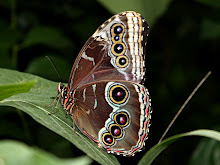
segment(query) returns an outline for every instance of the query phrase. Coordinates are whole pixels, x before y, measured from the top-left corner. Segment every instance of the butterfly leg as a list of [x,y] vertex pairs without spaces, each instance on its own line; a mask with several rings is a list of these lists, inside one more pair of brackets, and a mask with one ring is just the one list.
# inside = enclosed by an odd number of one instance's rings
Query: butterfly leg
[[75,134],[79,136],[81,135],[77,132],[77,129],[76,131],[77,127],[75,123],[73,121],[73,129]]
[[[51,112],[47,115],[52,115],[57,107],[60,99],[61,97],[61,95],[60,95],[55,106],[52,111],[53,112]],[[56,99],[58,95],[57,95],[55,99],[54,100]],[[53,100],[53,102],[54,102],[54,101]]]
[[43,106],[45,107],[49,107],[54,103],[57,98],[59,94],[60,93],[58,93],[51,103],[49,105]]

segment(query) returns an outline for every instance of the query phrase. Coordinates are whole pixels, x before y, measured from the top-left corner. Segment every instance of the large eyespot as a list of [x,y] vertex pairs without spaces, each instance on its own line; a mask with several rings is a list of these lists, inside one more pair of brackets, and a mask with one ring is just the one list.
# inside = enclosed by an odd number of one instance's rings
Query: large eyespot
[[121,104],[125,103],[128,98],[128,91],[124,86],[120,85],[116,85],[112,86],[109,92],[109,95],[112,102],[116,104]]
[[129,123],[129,119],[130,121],[128,114],[125,112],[119,112],[114,115],[114,120],[116,124],[117,122],[117,124],[121,126],[119,127],[126,127]]
[[120,25],[114,27],[114,32],[115,34],[119,34],[123,32],[123,27]]
[[111,48],[111,51],[114,55],[118,55],[116,56],[120,55],[124,54],[124,53],[126,49],[125,45],[123,44],[125,43],[116,43],[118,44],[113,44]]
[[121,138],[123,134],[123,131],[121,127],[120,127],[116,124],[112,124],[109,126],[109,130],[111,134],[114,138]]
[[118,56],[116,59],[116,65],[121,68],[124,68],[128,66],[129,62],[129,60],[126,56],[122,55],[123,56]]
[[114,145],[115,141],[114,137],[109,133],[104,133],[102,136],[102,141],[105,145],[110,146]]
[[111,34],[113,35],[118,34],[122,34],[124,31],[124,25],[119,23],[115,24],[111,27]]

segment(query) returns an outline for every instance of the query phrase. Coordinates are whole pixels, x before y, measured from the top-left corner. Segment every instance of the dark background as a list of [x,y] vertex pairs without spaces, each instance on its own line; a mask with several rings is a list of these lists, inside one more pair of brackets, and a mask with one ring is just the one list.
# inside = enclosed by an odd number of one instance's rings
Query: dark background
[[[150,33],[147,46],[146,63],[147,72],[145,85],[149,89],[152,99],[153,112],[152,117],[152,125],[150,129],[150,136],[146,143],[145,151],[139,153],[134,157],[128,158],[118,157],[121,164],[131,163],[136,164],[148,149],[157,143],[162,134],[180,107],[184,102],[195,87],[208,71],[211,70],[212,74],[192,99],[174,124],[166,137],[185,132],[191,131],[197,129],[211,129],[220,130],[219,73],[217,70],[220,41],[220,4],[216,1],[209,2],[204,0],[178,0],[170,2],[165,11],[155,20],[150,22]],[[110,9],[101,3],[96,1],[88,0],[81,1],[71,0],[62,1],[56,0],[51,1],[35,0],[22,0],[18,1],[14,0],[9,1],[5,0],[0,0],[0,67],[17,70],[34,74],[55,81],[60,81],[60,80],[50,63],[45,57],[47,55],[51,57],[62,77],[64,82],[68,82],[69,73],[76,57],[81,48],[86,41],[93,33],[99,25],[116,13],[112,13]],[[0,107],[0,139],[12,139],[24,142],[29,145],[38,147],[48,151],[62,158],[70,158],[85,154],[63,138],[34,121],[31,117],[16,109],[7,107]],[[153,164],[188,164],[195,152],[207,152],[198,148],[202,138],[194,137],[190,137],[181,140],[171,146],[156,159]],[[148,16],[142,13],[147,21],[148,23]],[[159,0],[158,6],[163,4]]]

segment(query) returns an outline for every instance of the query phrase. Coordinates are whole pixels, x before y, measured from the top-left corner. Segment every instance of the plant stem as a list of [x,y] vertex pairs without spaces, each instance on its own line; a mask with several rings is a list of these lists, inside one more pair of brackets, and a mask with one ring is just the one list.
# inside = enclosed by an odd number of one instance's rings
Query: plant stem
[[[17,25],[17,21],[16,10],[16,0],[11,0],[11,21],[10,26],[12,30],[15,30]],[[12,45],[12,56],[11,60],[12,58],[11,64],[12,62],[12,66],[16,68],[17,66],[18,46],[19,45],[16,44]]]
[[194,95],[203,83],[204,83],[211,73],[211,71],[209,71],[199,83],[192,92],[181,107],[177,113],[174,117],[172,121],[170,123],[160,139],[158,143],[159,144],[163,139],[173,124],[182,111]]
[[16,27],[17,22],[16,13],[16,0],[11,0],[11,25],[10,25],[12,29],[15,29]]

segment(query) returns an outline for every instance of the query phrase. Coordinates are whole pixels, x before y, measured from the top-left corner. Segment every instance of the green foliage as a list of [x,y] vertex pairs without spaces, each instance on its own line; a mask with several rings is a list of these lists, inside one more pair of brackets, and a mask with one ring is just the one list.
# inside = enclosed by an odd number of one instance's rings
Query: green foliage
[[220,150],[220,142],[212,139],[203,138],[205,139],[202,139],[193,153],[191,158],[189,162],[189,165],[193,165],[197,164],[201,165],[205,165],[209,164],[216,165],[220,164],[220,159],[219,154]]
[[[56,95],[55,91],[57,84],[53,82],[46,80],[36,76],[15,71],[8,70],[4,69],[0,69],[1,75],[0,84],[4,84],[7,82],[12,85],[6,86],[8,87],[12,86],[13,89],[19,82],[23,82],[24,80],[28,80],[31,82],[35,82],[35,86],[31,88],[29,92],[23,93],[20,92],[14,93],[14,95],[8,98],[8,92],[2,93],[2,97],[6,99],[0,101],[0,106],[11,106],[21,110],[28,114],[35,120],[41,124],[55,132],[71,142],[81,150],[85,152],[89,156],[95,160],[102,164],[119,164],[116,158],[112,155],[105,152],[100,149],[92,142],[79,131],[77,129],[77,135],[74,131],[72,127],[72,122],[70,118],[66,119],[65,116],[65,112],[60,105],[53,115],[47,115],[51,112],[51,108],[45,108],[44,105],[48,105],[53,99],[49,99]],[[180,138],[187,136],[203,136],[211,138],[220,141],[220,133],[215,131],[205,130],[200,130],[182,134],[176,135],[165,140],[148,151],[139,163],[140,165],[145,164],[151,164],[154,159],[166,148],[174,142]],[[7,76],[10,75],[13,79]],[[18,91],[20,91],[19,86],[18,87]],[[0,159],[1,157],[1,151],[0,153]],[[28,160],[22,160],[25,161],[30,161]],[[7,146],[6,151],[7,153]],[[29,85],[28,87],[29,91]]]
[[35,27],[29,31],[29,32],[25,38],[25,39],[21,46],[24,48],[27,47],[37,44],[43,44],[56,48],[64,48],[72,45],[71,41],[62,34],[58,29],[51,27],[46,27],[40,26],[42,27]]
[[218,40],[220,36],[220,23],[218,22],[207,19],[208,20],[204,19],[202,23],[201,39],[206,40],[211,40],[215,39]]
[[[33,87],[35,83],[35,81],[25,81],[23,82],[18,82],[15,84],[4,85],[0,85],[0,100],[2,100],[16,94],[20,93],[24,93],[29,91],[31,87]],[[0,78],[2,78],[2,75],[0,75]]]
[[220,8],[220,4],[218,0],[195,0],[198,2],[202,4],[210,6],[214,8]]
[[[140,161],[138,165],[146,165],[151,164],[156,157],[164,150],[173,143],[181,138],[189,136],[202,136],[210,138],[217,140],[216,143],[220,143],[220,132],[215,131],[211,130],[197,130],[195,131],[189,132],[180,134],[170,137],[166,139],[160,143],[152,147],[143,157]],[[220,161],[218,160],[217,160],[213,162],[215,164]],[[218,153],[215,154],[219,155]],[[194,162],[198,163],[195,161],[194,161]],[[196,158],[199,159],[201,158]]]
[[[51,58],[56,65],[57,68],[59,68],[59,72],[62,73],[62,77],[64,80],[68,80],[69,76],[69,72],[66,72],[66,70],[71,70],[71,65],[66,63],[66,60],[62,58],[58,55],[52,54],[45,54],[41,56],[33,59],[28,65],[25,71],[26,72],[33,74],[38,75],[51,80],[57,80],[57,78],[59,78],[53,67],[49,64],[48,59],[45,57],[47,56]],[[66,67],[61,67],[64,66]],[[39,67],[40,65],[40,69]],[[60,79],[59,81],[61,81]]]
[[61,159],[54,156],[49,153],[35,147],[30,147],[22,143],[8,140],[2,140],[4,141],[0,141],[0,164],[2,165],[6,164],[7,165],[45,165],[45,164],[50,165],[71,165],[75,164],[80,165],[87,165],[91,163],[91,159],[86,156],[81,157],[72,159]]
[[[6,81],[11,84],[17,84],[27,79],[31,82],[31,80],[36,82],[35,86],[27,93],[23,93],[17,94],[9,98],[4,99],[0,103],[1,106],[11,106],[21,110],[28,114],[35,120],[41,124],[55,132],[71,142],[81,150],[85,152],[89,156],[97,161],[102,164],[117,164],[117,159],[112,155],[105,152],[100,149],[92,142],[78,131],[78,136],[74,131],[72,127],[73,124],[70,116],[66,120],[66,113],[60,105],[52,116],[48,114],[53,110],[50,108],[43,107],[47,105],[54,100],[49,98],[56,96],[57,83],[52,82],[41,78],[36,76],[3,69],[0,69],[1,76],[0,85]],[[7,93],[2,93],[2,98],[8,96]],[[9,74],[13,79],[7,79]]]
[[[155,1],[149,0],[119,0],[121,1],[115,0],[108,1],[104,0],[97,0],[101,3],[110,11],[113,13],[118,13],[124,11],[136,11],[142,14],[142,15],[152,27],[154,23],[155,23],[157,19],[163,15],[163,14],[167,9],[167,8],[172,1],[170,0],[153,0]],[[115,5],[116,4],[118,5]]]

